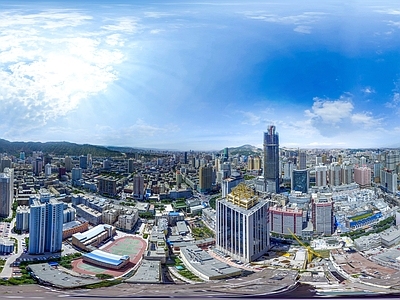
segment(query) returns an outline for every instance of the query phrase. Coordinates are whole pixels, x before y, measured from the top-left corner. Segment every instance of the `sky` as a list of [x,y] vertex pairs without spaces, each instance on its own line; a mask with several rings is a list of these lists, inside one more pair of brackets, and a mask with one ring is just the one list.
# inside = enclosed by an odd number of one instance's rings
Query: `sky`
[[88,144],[183,150],[217,150],[249,144],[261,147],[264,132],[269,125],[276,125],[281,147],[318,148],[378,148],[400,146],[400,5],[395,1],[296,1],[292,0],[252,1],[150,1],[19,1],[0,2],[0,138],[12,141],[65,141]]

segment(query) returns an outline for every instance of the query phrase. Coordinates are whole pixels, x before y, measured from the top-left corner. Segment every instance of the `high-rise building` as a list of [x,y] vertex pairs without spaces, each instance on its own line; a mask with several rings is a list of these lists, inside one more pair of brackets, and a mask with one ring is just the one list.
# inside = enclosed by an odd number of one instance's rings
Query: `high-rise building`
[[326,187],[327,185],[327,167],[323,165],[320,165],[315,167],[315,186],[318,187]]
[[362,188],[370,187],[371,185],[371,169],[368,167],[356,167],[358,168],[354,168],[354,181]]
[[134,197],[139,199],[143,199],[144,195],[144,177],[141,175],[135,175],[133,179],[133,195]]
[[20,152],[20,160],[25,160],[25,152],[21,151],[23,152]]
[[247,263],[255,260],[267,252],[270,246],[269,215],[269,202],[258,197],[251,188],[242,183],[232,189],[231,193],[224,199],[217,201],[216,206],[216,248],[234,259]]
[[6,168],[5,168],[3,173],[0,173],[0,217],[3,218],[7,218],[11,215],[13,196],[14,198],[14,191],[13,187],[14,181],[14,169]]
[[69,172],[72,170],[72,158],[68,156],[67,155],[64,159],[65,167],[66,171]]
[[334,231],[334,211],[333,206],[334,202],[332,200],[330,195],[322,194],[313,194],[312,199],[312,220],[314,231],[315,233],[320,234],[331,235]]
[[12,161],[11,159],[7,157],[3,157],[0,162],[0,172],[3,172],[5,168],[11,168],[12,166]]
[[76,185],[82,178],[82,170],[79,166],[79,169],[78,167],[74,167],[72,170],[71,174],[72,176],[72,185]]
[[45,176],[48,177],[51,175],[52,171],[51,163],[50,165],[49,163],[45,165]]
[[337,186],[341,185],[342,179],[342,175],[341,173],[342,169],[338,162],[334,162],[330,164],[329,171],[329,185],[332,186]]
[[87,168],[88,160],[87,161],[87,156],[81,155],[79,158],[79,167],[84,170],[88,169]]
[[386,160],[385,158],[386,165],[386,169],[389,170],[396,170],[396,167],[399,162],[400,164],[400,156],[398,151],[391,151],[387,153],[386,154]]
[[115,196],[117,193],[117,181],[119,181],[115,178],[110,176],[99,176],[98,178],[97,176],[98,184],[98,190],[100,194],[111,196]]
[[44,200],[34,199],[30,207],[29,226],[29,254],[42,254],[45,252],[52,252],[52,253],[61,251],[62,245],[63,213],[64,204],[54,199],[51,199],[46,202],[41,202]]
[[305,170],[306,169],[306,165],[307,161],[306,162],[307,157],[306,156],[306,152],[304,151],[300,151],[299,154],[299,168],[297,169],[301,170]]
[[87,167],[88,169],[92,169],[93,163],[92,156],[91,154],[87,154]]
[[390,170],[382,169],[380,175],[380,179],[381,185],[386,191],[391,193],[396,194],[398,190],[397,182],[398,176],[396,172]]
[[229,178],[222,180],[221,189],[222,193],[222,197],[225,198],[231,191],[231,190],[242,182],[244,182],[244,178],[243,177],[239,172],[236,171],[231,174],[230,178]]
[[279,135],[275,131],[275,126],[271,124],[268,128],[267,132],[264,132],[264,141],[263,145],[264,157],[263,165],[264,183],[264,191],[269,192],[275,193],[279,193],[280,176],[279,171]]
[[134,171],[134,161],[133,159],[129,159],[128,162],[128,173],[133,173]]
[[212,187],[213,170],[212,166],[203,166],[199,168],[199,178],[198,191],[201,193],[210,192]]
[[33,173],[37,176],[39,176],[42,171],[43,167],[43,161],[41,157],[36,157],[36,158],[33,162]]
[[309,178],[309,171],[306,169],[302,170],[293,170],[292,173],[291,188],[292,190],[304,193],[308,193],[310,179]]
[[228,150],[227,146],[226,148],[224,148],[223,156],[223,160],[224,162],[228,161],[229,157]]
[[274,206],[269,208],[270,216],[270,231],[279,234],[290,235],[291,232],[299,236],[303,235],[302,234],[303,224],[303,210],[297,208],[293,208],[283,207]]
[[351,165],[347,162],[346,162],[342,164],[342,184],[346,185],[349,184],[353,183],[353,165]]

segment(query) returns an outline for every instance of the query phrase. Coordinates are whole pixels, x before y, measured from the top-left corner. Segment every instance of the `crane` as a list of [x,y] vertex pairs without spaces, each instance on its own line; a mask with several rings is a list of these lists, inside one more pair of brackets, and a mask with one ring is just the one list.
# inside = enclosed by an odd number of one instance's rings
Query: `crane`
[[307,249],[307,262],[309,263],[313,260],[314,256],[318,257],[323,258],[323,256],[312,249],[311,247],[304,244],[289,228],[287,228],[289,232],[296,241],[302,246],[306,249]]

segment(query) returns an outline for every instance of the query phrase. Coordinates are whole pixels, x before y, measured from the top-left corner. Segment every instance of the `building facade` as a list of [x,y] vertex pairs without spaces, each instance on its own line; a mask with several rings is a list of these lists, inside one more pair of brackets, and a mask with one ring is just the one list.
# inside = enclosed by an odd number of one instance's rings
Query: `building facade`
[[14,170],[9,168],[5,168],[3,173],[0,173],[0,217],[3,218],[7,218],[11,216],[12,207],[12,203],[14,196],[13,184],[14,182]]
[[263,168],[264,182],[264,191],[269,192],[275,193],[279,193],[280,176],[279,167],[279,135],[275,131],[275,126],[271,125],[268,128],[267,132],[264,132],[263,150],[264,154]]
[[237,187],[233,188],[231,193],[225,198],[217,202],[216,213],[216,248],[231,257],[247,263],[255,260],[267,252],[270,246],[269,217],[269,202],[256,196],[251,188],[247,187],[244,183],[240,183]]

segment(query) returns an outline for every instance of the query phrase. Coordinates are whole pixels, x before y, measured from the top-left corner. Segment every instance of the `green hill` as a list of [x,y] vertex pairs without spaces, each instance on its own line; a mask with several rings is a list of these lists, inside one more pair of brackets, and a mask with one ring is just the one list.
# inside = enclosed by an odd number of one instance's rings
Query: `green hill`
[[47,142],[43,143],[39,142],[11,142],[0,138],[0,153],[7,153],[11,155],[19,156],[20,151],[24,151],[27,155],[31,155],[33,151],[41,151],[45,153],[56,155],[85,155],[89,153],[93,156],[102,157],[108,157],[123,156],[119,151],[111,150],[106,147],[86,144],[78,144],[66,142]]

